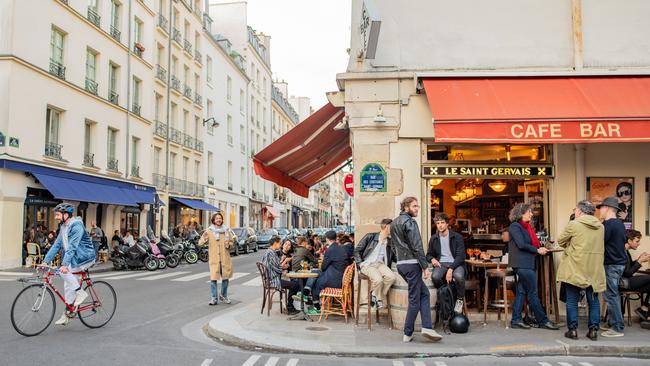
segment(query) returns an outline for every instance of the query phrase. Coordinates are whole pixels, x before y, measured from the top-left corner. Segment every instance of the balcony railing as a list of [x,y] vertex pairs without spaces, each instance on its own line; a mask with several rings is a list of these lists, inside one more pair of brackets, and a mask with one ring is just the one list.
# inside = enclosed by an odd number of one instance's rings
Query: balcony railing
[[157,64],[156,67],[156,78],[165,83],[167,82],[167,71],[159,64]]
[[202,97],[199,93],[195,92],[194,97],[194,103],[200,106],[202,105]]
[[116,92],[111,90],[110,92],[109,90],[109,101],[114,104],[117,105],[119,104],[119,96]]
[[164,189],[166,184],[166,180],[164,175],[154,173],[152,178],[153,184],[156,188],[163,190]]
[[94,7],[88,7],[87,10],[87,18],[90,22],[99,27],[101,18]]
[[183,142],[183,133],[179,130],[176,129],[172,127],[171,129],[170,127],[170,141],[174,142],[178,144],[182,144]]
[[197,139],[196,142],[195,146],[195,150],[200,151],[198,152],[203,152],[204,150],[204,146],[203,142]]
[[118,172],[119,170],[119,163],[117,159],[111,158],[109,156],[107,163],[107,170],[115,172]]
[[137,56],[141,58],[142,58],[143,54],[143,50],[144,48],[139,43],[135,43],[133,47],[133,53]]
[[132,113],[133,113],[139,116],[141,115],[141,106],[138,104],[134,102],[132,105]]
[[176,76],[172,75],[171,78],[171,88],[175,90],[180,93],[181,91],[181,82]]
[[154,133],[159,136],[165,138],[167,138],[167,124],[161,122],[156,120],[155,123],[155,128]]
[[65,66],[54,60],[50,59],[50,63],[49,70],[50,74],[56,76],[61,79],[65,80],[65,73],[66,69]]
[[184,39],[184,50],[190,54],[191,56],[192,52],[192,44],[186,39]]
[[214,185],[214,177],[210,176],[208,176],[207,179],[209,185]]
[[92,79],[88,78],[86,78],[85,81],[85,89],[89,92],[95,95],[97,95],[97,91],[98,85],[96,81]]
[[227,186],[228,190],[232,191],[233,189],[233,185],[232,183],[228,183],[228,184]]
[[192,91],[191,87],[189,87],[186,83],[184,86],[184,91],[183,95],[187,98],[191,100],[192,100]]
[[232,135],[228,135],[227,137],[227,141],[230,146],[234,145],[233,144],[233,137]]
[[181,34],[179,30],[175,28],[173,28],[173,30],[172,37],[174,41],[178,43],[178,45],[181,45],[182,43],[182,38]]
[[84,158],[83,165],[89,167],[94,167],[94,154],[92,153],[84,153]]
[[111,37],[115,39],[116,41],[120,42],[121,38],[121,32],[113,25],[111,25],[110,28],[110,33]]
[[157,24],[167,35],[168,31],[169,23],[167,19],[161,14],[158,14],[158,22]]
[[202,56],[201,52],[197,49],[196,51],[195,49],[195,54],[194,59],[200,64],[202,64]]
[[[192,196],[204,196],[204,185],[180,179],[170,177],[168,189],[173,192],[187,195]],[[158,178],[154,177],[154,181],[157,179],[164,185],[165,176],[159,176]]]
[[257,192],[253,190],[252,193],[252,198],[257,199],[258,195],[258,194]]
[[183,145],[186,147],[194,149],[195,145],[195,141],[193,137],[184,133],[183,134]]
[[62,145],[52,142],[47,142],[45,145],[44,155],[47,157],[59,160],[62,160],[62,156],[61,152],[62,148]]
[[246,192],[244,187],[241,187],[241,194],[245,194]]
[[134,166],[131,167],[131,176],[135,177],[140,178],[140,174],[139,166],[134,165]]

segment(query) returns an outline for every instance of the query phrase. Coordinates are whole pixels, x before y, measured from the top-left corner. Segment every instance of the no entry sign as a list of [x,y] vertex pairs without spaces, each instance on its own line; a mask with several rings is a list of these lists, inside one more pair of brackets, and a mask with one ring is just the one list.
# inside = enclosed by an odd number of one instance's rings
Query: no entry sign
[[348,195],[352,197],[354,195],[354,191],[353,174],[347,174],[344,178],[344,188]]

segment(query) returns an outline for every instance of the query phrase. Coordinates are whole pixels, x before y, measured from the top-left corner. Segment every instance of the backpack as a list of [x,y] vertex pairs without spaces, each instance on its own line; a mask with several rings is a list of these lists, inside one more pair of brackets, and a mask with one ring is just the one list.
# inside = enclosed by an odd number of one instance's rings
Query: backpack
[[437,289],[436,312],[436,323],[440,323],[443,325],[443,329],[446,329],[449,323],[449,321],[454,315],[454,308],[456,300],[455,290],[454,283],[450,284],[445,283]]

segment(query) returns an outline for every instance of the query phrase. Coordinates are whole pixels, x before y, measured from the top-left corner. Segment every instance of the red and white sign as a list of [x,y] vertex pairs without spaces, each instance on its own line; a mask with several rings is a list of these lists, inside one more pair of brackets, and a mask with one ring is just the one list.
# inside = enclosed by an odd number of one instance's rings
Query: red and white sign
[[353,174],[347,174],[344,178],[344,188],[348,195],[352,197],[354,196],[354,191]]

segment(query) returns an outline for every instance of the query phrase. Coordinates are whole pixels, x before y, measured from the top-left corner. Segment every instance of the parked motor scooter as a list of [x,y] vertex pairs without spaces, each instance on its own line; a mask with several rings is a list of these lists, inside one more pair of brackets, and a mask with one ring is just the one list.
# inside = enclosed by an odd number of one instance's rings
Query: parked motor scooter
[[146,240],[139,239],[132,247],[125,245],[118,245],[113,249],[113,253],[110,259],[113,263],[115,270],[134,269],[139,269],[143,267],[151,271],[158,269],[158,259],[152,255],[148,253],[148,244]]
[[177,267],[180,262],[183,253],[182,246],[174,243],[172,241],[164,232],[161,232],[161,237],[158,246],[162,254],[165,256],[168,267],[173,268]]
[[163,269],[167,267],[167,263],[166,258],[161,252],[157,244],[157,239],[151,228],[152,227],[148,227],[147,234],[144,238],[148,241],[150,252],[153,256],[157,258],[158,262],[158,269]]

